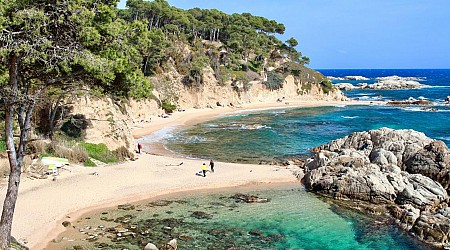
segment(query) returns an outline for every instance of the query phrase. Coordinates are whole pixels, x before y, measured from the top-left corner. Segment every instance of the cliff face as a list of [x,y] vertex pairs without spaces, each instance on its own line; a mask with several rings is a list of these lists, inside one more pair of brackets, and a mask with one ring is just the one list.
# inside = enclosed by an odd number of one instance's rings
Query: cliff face
[[[201,89],[193,89],[184,86],[182,82],[183,76],[177,73],[175,70],[153,79],[155,83],[156,96],[162,99],[171,99],[171,95],[177,95],[178,99],[176,101],[177,105],[182,108],[201,108],[221,106],[238,106],[245,103],[264,102],[273,101],[284,98],[288,99],[305,100],[347,100],[341,91],[333,87],[327,94],[320,82],[325,78],[318,72],[305,68],[305,72],[299,77],[294,78],[291,74],[284,79],[283,87],[277,90],[269,90],[263,83],[263,79],[254,80],[249,82],[246,90],[243,83],[230,80],[223,84],[219,84],[212,69],[208,67],[203,71],[203,84]],[[171,85],[168,88],[167,84]]]
[[131,133],[131,129],[138,123],[143,122],[147,122],[150,116],[158,114],[159,110],[157,102],[154,100],[139,101],[131,100],[126,103],[122,102],[116,102],[109,98],[98,98],[90,96],[86,96],[75,99],[71,102],[70,106],[73,114],[83,114],[89,122],[89,125],[85,132],[85,141],[91,143],[105,143],[111,151],[122,146],[129,148],[130,150],[134,149],[134,140]]
[[212,69],[208,67],[203,71],[203,83],[201,89],[194,89],[187,87],[182,83],[183,76],[173,68],[167,72],[151,79],[154,84],[154,92],[155,100],[118,102],[108,98],[99,98],[87,96],[78,98],[71,102],[70,106],[73,114],[82,114],[91,122],[86,131],[85,140],[92,143],[104,143],[112,150],[122,146],[132,149],[134,148],[131,132],[132,127],[139,126],[143,122],[148,122],[150,117],[165,113],[160,108],[160,101],[169,100],[180,109],[199,108],[215,108],[221,106],[238,106],[245,103],[264,102],[273,102],[278,99],[313,100],[346,100],[345,96],[337,89],[330,89],[327,94],[325,88],[319,83],[323,80],[321,74],[306,68],[303,74],[295,78],[290,75],[284,79],[283,88],[276,90],[270,90],[263,84],[262,79],[251,81],[248,85],[248,89],[244,90],[239,82],[229,81],[222,85],[217,81]]

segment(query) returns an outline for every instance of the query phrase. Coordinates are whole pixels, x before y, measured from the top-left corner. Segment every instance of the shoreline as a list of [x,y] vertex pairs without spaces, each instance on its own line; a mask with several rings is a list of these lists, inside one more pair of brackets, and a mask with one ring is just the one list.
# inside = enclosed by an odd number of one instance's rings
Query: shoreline
[[133,130],[133,137],[143,145],[143,151],[150,154],[170,156],[180,158],[187,158],[189,157],[169,150],[159,141],[145,141],[145,137],[169,127],[171,128],[170,133],[204,122],[222,117],[240,113],[252,113],[260,111],[283,109],[308,108],[313,107],[341,106],[354,105],[383,105],[385,102],[361,101],[350,100],[348,101],[321,101],[287,100],[284,102],[269,102],[244,104],[239,107],[220,107],[213,109],[206,108],[204,109],[193,109],[182,112],[176,112],[168,117],[170,118],[152,117],[152,122],[146,123],[142,126]]
[[[88,168],[80,166],[70,166],[70,172],[63,171],[56,181],[47,180],[31,180],[23,178],[19,193],[13,225],[13,235],[20,241],[25,241],[27,246],[31,249],[44,249],[51,240],[66,229],[60,224],[64,221],[73,221],[88,212],[125,203],[136,202],[166,195],[182,192],[190,192],[201,189],[210,190],[230,187],[258,185],[272,183],[290,183],[298,181],[292,173],[294,166],[286,167],[263,165],[216,162],[216,173],[210,174],[205,179],[194,175],[200,169],[201,159],[189,159],[168,154],[167,150],[157,155],[143,153],[138,160],[125,162],[118,165],[93,168]],[[284,103],[268,102],[247,104],[240,107],[219,107],[215,109],[193,109],[172,114],[169,118],[156,117],[142,127],[133,129],[133,136],[137,139],[169,126],[179,129],[235,112],[254,112],[259,110],[326,106],[345,105],[378,105],[374,103],[359,101],[285,101]],[[0,192],[4,197],[5,188],[1,187]],[[173,166],[181,162],[183,166]],[[34,223],[29,223],[31,217]]]

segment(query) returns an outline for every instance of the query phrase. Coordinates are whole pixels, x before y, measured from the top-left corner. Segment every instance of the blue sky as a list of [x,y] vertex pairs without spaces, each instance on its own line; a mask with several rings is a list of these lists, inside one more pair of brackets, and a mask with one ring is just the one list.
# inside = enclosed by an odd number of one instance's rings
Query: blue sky
[[[286,34],[278,38],[284,41],[292,37],[296,38],[299,42],[297,49],[311,58],[310,67],[317,69],[376,68],[450,68],[450,0],[275,0],[172,0],[168,0],[170,4],[179,8],[186,9],[195,7],[221,10],[226,13],[238,13],[247,12],[281,22],[286,25]],[[124,7],[126,0],[121,0],[118,7]]]

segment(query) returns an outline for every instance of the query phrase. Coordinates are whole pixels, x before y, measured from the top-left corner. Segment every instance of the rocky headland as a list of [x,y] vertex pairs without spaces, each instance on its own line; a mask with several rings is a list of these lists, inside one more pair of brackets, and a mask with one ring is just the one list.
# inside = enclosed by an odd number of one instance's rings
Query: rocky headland
[[[307,188],[312,191],[341,200],[363,201],[377,209],[381,206],[387,212],[394,217],[400,227],[409,232],[421,241],[434,246],[450,247],[450,209],[448,205],[450,200],[448,194],[450,190],[450,153],[444,142],[431,139],[419,132],[412,130],[395,130],[387,128],[365,132],[356,132],[313,149],[314,156],[306,162],[304,166],[305,174],[302,180]],[[368,211],[378,211],[374,209]]]
[[[378,81],[372,84],[364,83],[359,83],[356,85],[349,83],[338,83],[333,85],[341,90],[350,91],[350,90],[359,89],[385,90],[409,89],[413,89],[427,87],[427,85],[422,84],[419,82],[420,78],[411,77],[390,76],[386,77],[379,77],[375,79]],[[338,80],[356,80],[360,81],[365,79],[363,78],[351,77],[347,78],[339,79]],[[336,80],[335,78],[328,79],[332,80]]]

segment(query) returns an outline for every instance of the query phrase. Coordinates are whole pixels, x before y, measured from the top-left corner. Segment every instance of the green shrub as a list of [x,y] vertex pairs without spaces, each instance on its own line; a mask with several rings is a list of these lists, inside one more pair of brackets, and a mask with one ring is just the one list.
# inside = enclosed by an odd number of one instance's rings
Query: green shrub
[[268,89],[273,90],[277,90],[283,87],[284,79],[283,75],[279,73],[272,71],[268,72],[267,81],[264,82],[264,84]]
[[169,102],[171,101],[166,100],[162,100],[162,109],[167,113],[173,113],[174,110],[176,110],[176,105],[171,103]]
[[332,83],[328,79],[324,79],[321,83],[320,81],[320,86],[321,86],[324,93],[327,94],[331,91],[333,87]]
[[220,66],[217,71],[216,73],[216,77],[218,81],[220,86],[225,86],[227,81],[229,81],[231,79],[231,75],[230,71],[232,70],[229,70],[225,67],[224,66]]
[[[246,71],[234,71],[233,74],[234,79],[232,85],[233,89],[238,92],[243,91],[248,91],[250,88],[251,87],[250,82],[251,80],[249,76]],[[241,83],[241,85],[239,84],[237,83]]]
[[82,138],[84,135],[85,131],[89,124],[89,122],[83,114],[76,114],[69,118],[69,120],[64,123],[61,128],[62,131],[68,136],[74,138]]
[[97,160],[107,163],[114,163],[119,161],[118,157],[111,151],[108,149],[106,145],[102,143],[100,144],[84,143],[80,143],[80,146],[86,150],[89,156]]
[[5,138],[1,138],[0,141],[0,152],[6,152],[6,145]]
[[89,167],[96,167],[96,164],[89,159],[88,159],[84,162],[84,166]]

